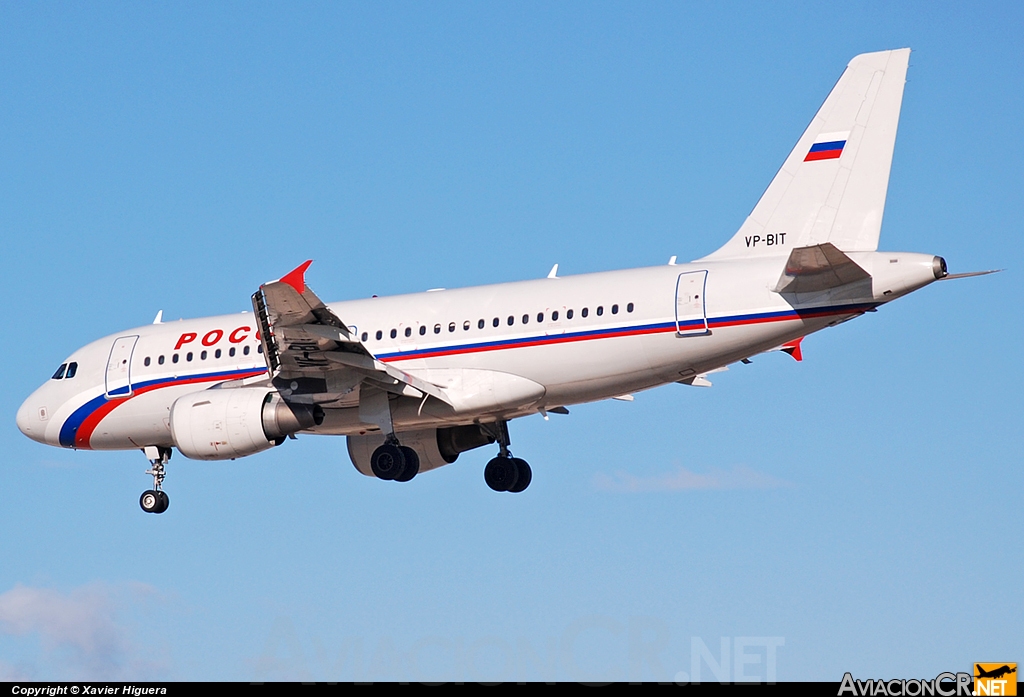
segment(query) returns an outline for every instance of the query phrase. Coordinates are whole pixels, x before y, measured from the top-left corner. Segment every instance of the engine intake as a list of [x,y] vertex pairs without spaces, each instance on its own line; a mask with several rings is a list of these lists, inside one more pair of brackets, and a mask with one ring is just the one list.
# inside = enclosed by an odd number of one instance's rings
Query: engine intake
[[170,426],[173,440],[179,451],[188,458],[202,460],[226,460],[253,454],[282,443],[287,436],[322,423],[325,412],[317,405],[293,404],[287,402],[274,390],[266,388],[239,388],[222,390],[214,389],[190,394],[177,399],[171,407]]

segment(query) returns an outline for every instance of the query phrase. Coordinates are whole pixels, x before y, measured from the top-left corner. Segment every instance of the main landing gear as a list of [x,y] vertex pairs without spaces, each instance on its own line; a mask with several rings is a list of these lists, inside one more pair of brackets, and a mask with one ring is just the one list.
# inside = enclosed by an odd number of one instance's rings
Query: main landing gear
[[371,455],[370,464],[373,474],[380,479],[407,482],[414,478],[419,470],[419,457],[415,450],[409,447],[400,445],[395,434],[390,434],[384,444],[378,447]]
[[140,506],[145,512],[159,514],[167,510],[169,503],[169,498],[162,488],[162,484],[165,477],[165,465],[169,461],[172,452],[170,448],[153,446],[148,446],[142,450],[151,463],[151,469],[145,473],[154,477],[154,485],[152,490],[145,491],[140,498]]
[[389,394],[384,390],[363,384],[360,388],[359,399],[359,414],[362,419],[370,423],[377,424],[386,436],[383,444],[374,450],[370,458],[370,465],[373,473],[378,479],[406,482],[414,478],[419,471],[420,464],[418,455],[414,449],[401,445],[396,436],[392,420]]
[[513,457],[509,449],[509,436],[506,421],[500,421],[492,425],[480,425],[486,430],[498,441],[500,449],[499,455],[488,462],[484,470],[484,480],[492,490],[501,492],[520,493],[528,487],[532,480],[532,471],[528,463],[520,458]]

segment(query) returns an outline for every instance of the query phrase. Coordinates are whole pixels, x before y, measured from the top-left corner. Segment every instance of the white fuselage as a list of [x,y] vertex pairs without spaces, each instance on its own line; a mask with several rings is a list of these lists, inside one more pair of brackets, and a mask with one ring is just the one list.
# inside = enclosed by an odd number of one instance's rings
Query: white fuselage
[[[508,419],[545,409],[604,399],[694,377],[858,315],[934,281],[934,256],[920,254],[865,252],[849,255],[873,277],[867,289],[784,296],[773,291],[787,257],[765,257],[663,266],[334,303],[329,308],[349,326],[377,359],[448,390],[454,407],[440,410],[410,401],[394,413],[396,431]],[[25,401],[17,415],[18,428],[34,440],[56,446],[89,449],[126,449],[174,445],[169,422],[171,406],[180,396],[232,382],[265,380],[267,370],[252,312],[141,326],[87,344],[64,361],[77,364],[74,377],[48,380]],[[341,400],[325,406],[326,419],[310,433],[359,434],[372,427],[359,419],[358,405]]]

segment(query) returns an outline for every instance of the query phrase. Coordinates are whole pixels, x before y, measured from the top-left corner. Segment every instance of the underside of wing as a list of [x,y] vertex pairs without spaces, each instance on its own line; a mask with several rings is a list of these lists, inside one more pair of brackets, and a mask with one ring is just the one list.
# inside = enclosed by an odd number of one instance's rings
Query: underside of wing
[[304,273],[312,261],[308,261],[280,279],[263,284],[251,299],[260,330],[260,336],[273,385],[290,401],[325,403],[358,400],[358,387],[364,384],[395,394],[419,398],[432,397],[450,405],[449,400],[443,389],[377,360],[366,348],[351,329],[305,284]]

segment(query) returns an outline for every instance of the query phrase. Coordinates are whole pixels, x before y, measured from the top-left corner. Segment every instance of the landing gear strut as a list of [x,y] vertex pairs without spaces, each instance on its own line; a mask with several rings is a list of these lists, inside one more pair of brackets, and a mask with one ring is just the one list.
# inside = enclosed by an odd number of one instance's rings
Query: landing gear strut
[[390,399],[387,391],[366,384],[360,386],[359,401],[359,417],[369,423],[377,424],[381,430],[386,435],[384,444],[375,449],[370,458],[370,464],[373,474],[380,479],[404,482],[410,481],[419,471],[419,457],[415,450],[400,444],[395,434],[392,420]]
[[528,487],[532,480],[532,471],[528,463],[520,458],[513,457],[508,447],[510,441],[506,421],[500,421],[494,424],[480,425],[483,429],[495,438],[499,444],[499,455],[488,462],[484,471],[484,479],[488,486],[493,490],[501,492],[520,493]]
[[165,477],[165,465],[169,461],[172,452],[170,448],[154,446],[148,446],[142,450],[151,462],[151,469],[147,470],[146,474],[153,475],[154,485],[152,490],[145,491],[140,498],[140,506],[145,512],[158,514],[166,511],[169,505],[169,498],[162,488],[162,484]]

